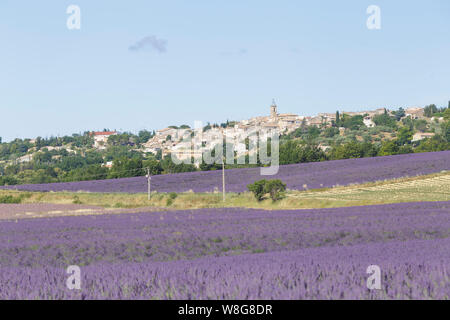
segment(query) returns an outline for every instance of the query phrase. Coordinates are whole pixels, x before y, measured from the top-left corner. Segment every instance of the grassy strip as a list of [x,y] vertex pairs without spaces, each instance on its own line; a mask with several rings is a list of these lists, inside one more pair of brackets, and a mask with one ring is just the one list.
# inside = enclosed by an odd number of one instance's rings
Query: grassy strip
[[450,173],[445,172],[437,174],[368,183],[343,187],[328,188],[304,191],[288,191],[286,198],[276,202],[268,199],[258,202],[250,192],[238,193],[227,193],[226,202],[222,202],[222,193],[153,193],[150,202],[147,198],[147,194],[64,192],[40,192],[0,191],[0,197],[7,197],[20,198],[22,203],[34,203],[79,204],[100,206],[106,208],[129,208],[152,207],[175,209],[186,209],[232,207],[239,207],[269,209],[292,209],[325,208],[382,204],[405,202],[428,201],[450,201]]

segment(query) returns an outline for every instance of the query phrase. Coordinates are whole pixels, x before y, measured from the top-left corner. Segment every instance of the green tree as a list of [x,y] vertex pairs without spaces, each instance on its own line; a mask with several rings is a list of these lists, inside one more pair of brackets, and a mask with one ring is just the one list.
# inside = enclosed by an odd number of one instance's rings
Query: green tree
[[395,118],[392,117],[387,114],[387,111],[386,113],[379,115],[374,116],[373,119],[374,123],[378,126],[384,126],[389,127],[395,129],[397,128],[397,124]]
[[434,114],[438,112],[438,109],[435,104],[433,104],[426,106],[424,109],[424,115],[427,117],[432,117],[433,115]]
[[133,177],[140,176],[144,175],[143,165],[142,164],[142,159],[132,158],[131,159],[124,157],[117,159],[113,161],[112,167],[108,175],[108,178],[114,178]]
[[163,169],[160,163],[160,162],[155,159],[152,159],[148,160],[144,160],[143,163],[143,168],[149,168],[150,170],[150,174],[153,175],[159,175],[162,173]]
[[284,184],[281,180],[277,179],[272,179],[274,180],[270,180],[266,181],[264,188],[264,192],[269,194],[273,202],[280,200],[286,195],[284,193],[286,189],[286,184]]
[[399,150],[399,146],[398,145],[394,140],[390,140],[383,143],[379,152],[379,155],[382,156],[393,155],[398,154]]
[[401,145],[410,144],[411,142],[411,140],[413,136],[413,132],[406,127],[402,127],[398,132],[397,137],[397,141],[398,145],[403,146]]
[[397,121],[400,121],[405,115],[406,114],[404,109],[400,107],[398,110],[393,112],[394,115]]
[[[449,121],[450,119],[450,107],[448,108],[443,112],[443,116],[446,121]],[[0,141],[1,143],[1,138]]]
[[264,197],[265,193],[265,190],[266,180],[263,179],[263,180],[256,181],[252,184],[247,185],[248,190],[253,193],[257,201],[262,201]]

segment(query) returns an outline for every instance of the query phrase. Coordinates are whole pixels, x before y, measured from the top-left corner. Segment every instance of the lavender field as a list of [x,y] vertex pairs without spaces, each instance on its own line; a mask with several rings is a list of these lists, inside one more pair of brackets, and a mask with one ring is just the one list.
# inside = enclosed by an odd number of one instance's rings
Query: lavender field
[[[207,209],[169,212],[33,219],[0,221],[0,299],[432,299],[450,299],[449,267],[450,263],[450,202],[430,202],[344,208],[285,211],[268,211],[244,209]],[[369,291],[366,286],[366,268],[373,264],[380,265],[382,272],[382,290]],[[74,292],[65,287],[67,276],[65,270],[68,265],[79,265],[82,272],[82,289]]]
[[[358,159],[351,159],[280,166],[278,174],[269,178],[280,179],[287,184],[288,189],[300,190],[335,186],[377,181],[381,180],[435,173],[450,169],[450,151],[411,154]],[[0,187],[0,188],[15,189],[29,191],[72,191],[105,192],[140,193],[147,192],[147,181],[145,177],[135,177],[110,180],[104,180],[64,183],[27,185]],[[152,189],[161,192],[183,192],[191,190],[195,192],[212,192],[216,189],[221,190],[222,180],[221,171],[208,171],[176,174],[162,175],[152,177]],[[244,169],[232,169],[226,171],[227,191],[232,192],[244,192],[248,184],[266,177],[260,176],[260,168],[248,168]]]

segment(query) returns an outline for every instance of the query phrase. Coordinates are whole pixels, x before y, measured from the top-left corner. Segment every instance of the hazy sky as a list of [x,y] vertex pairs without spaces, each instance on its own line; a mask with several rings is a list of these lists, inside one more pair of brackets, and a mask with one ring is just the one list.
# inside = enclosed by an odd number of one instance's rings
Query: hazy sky
[[[131,131],[160,129],[168,125],[193,124],[195,120],[218,122],[268,114],[272,98],[276,99],[280,112],[308,115],[339,110],[361,110],[366,108],[421,106],[432,103],[444,106],[450,98],[450,0],[414,1],[382,1],[378,0],[310,1],[219,0],[160,1],[42,0],[38,1],[0,0],[0,135],[5,140],[21,137],[60,135],[106,128]],[[81,30],[69,30],[66,25],[67,7],[73,3],[81,8]],[[381,30],[369,30],[366,25],[368,5],[378,5],[381,9]]]

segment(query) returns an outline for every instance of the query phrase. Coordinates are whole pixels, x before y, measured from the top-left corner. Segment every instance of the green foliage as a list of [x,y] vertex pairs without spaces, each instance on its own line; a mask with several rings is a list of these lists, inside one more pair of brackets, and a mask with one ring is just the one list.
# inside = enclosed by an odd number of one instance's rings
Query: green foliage
[[340,159],[359,158],[376,156],[378,154],[378,150],[376,146],[369,142],[364,142],[352,141],[347,143],[334,147],[331,152],[331,159],[337,160]]
[[147,130],[140,130],[138,134],[138,143],[145,143],[149,141],[154,135],[154,134]]
[[385,126],[391,128],[396,129],[397,127],[396,119],[390,116],[386,113],[383,114],[374,116],[373,118],[373,122],[378,126]]
[[130,133],[123,133],[121,134],[113,135],[109,136],[107,141],[108,145],[113,146],[133,146],[139,141],[139,137],[134,135]]
[[447,140],[446,141],[450,143],[450,121],[447,121],[441,125],[442,133],[443,137]]
[[257,201],[262,201],[265,194],[265,190],[266,180],[263,179],[263,180],[256,181],[252,184],[247,185],[248,190],[253,193]]
[[286,189],[286,185],[281,180],[277,179],[271,180],[267,180],[263,179],[263,180],[256,181],[252,184],[247,185],[248,190],[253,193],[258,202],[264,199],[265,194],[269,194],[273,202],[280,200],[284,197],[284,193]]
[[284,193],[286,189],[286,184],[284,184],[281,180],[277,179],[272,179],[274,180],[270,180],[266,181],[264,189],[265,193],[269,193],[270,197],[271,198],[273,202],[280,200],[284,197]]
[[403,108],[399,108],[398,110],[393,112],[393,114],[398,122],[399,120],[400,122],[401,118],[402,118],[406,115],[405,110]]
[[420,141],[418,146],[415,148],[414,152],[432,152],[450,150],[450,142],[444,136],[440,135],[435,135],[437,136]]
[[162,173],[163,171],[163,169],[160,163],[160,162],[155,159],[152,159],[148,160],[144,160],[142,163],[144,168],[149,168],[150,170],[150,175],[158,175]]
[[[448,107],[443,113],[443,117],[446,121],[450,121],[450,107],[449,105],[449,109]],[[449,103],[450,104],[450,100]]]
[[197,171],[197,168],[192,164],[187,164],[183,163],[179,164],[175,164],[172,160],[170,155],[165,157],[164,158],[160,163],[163,170],[163,173],[167,174],[169,173],[173,173],[192,172]]
[[0,196],[0,203],[3,204],[18,204],[22,202],[22,197],[16,197],[9,195],[3,195],[5,196]]
[[323,135],[328,138],[330,138],[334,137],[334,136],[339,134],[339,129],[335,127],[328,127],[330,128],[326,128],[323,132]]
[[0,186],[9,185],[17,185],[19,182],[15,177],[11,176],[0,176]]
[[173,200],[177,198],[178,195],[176,194],[178,193],[172,192],[169,193],[169,198]]
[[402,127],[398,132],[397,137],[397,144],[401,145],[399,146],[411,143],[411,140],[413,136],[413,132],[410,129],[406,127]]
[[386,141],[383,143],[379,152],[379,155],[382,156],[393,155],[398,154],[399,150],[399,147],[396,141],[392,140],[390,141]]
[[364,126],[364,122],[363,121],[364,117],[360,115],[352,116],[350,116],[346,114],[345,114],[340,117],[339,126],[353,130],[357,130]]
[[433,104],[426,106],[424,109],[424,115],[427,117],[432,117],[433,115],[434,114],[438,112],[438,109],[435,104]]
[[82,167],[71,170],[66,174],[61,176],[61,180],[66,181],[77,181],[96,180],[100,180],[108,178],[109,169],[98,164],[94,165],[89,165],[85,167]]
[[298,141],[289,140],[280,145],[279,152],[279,160],[280,164],[289,164],[311,162],[316,162],[326,160],[326,156],[324,152],[316,145],[312,144],[305,144]]
[[74,196],[72,203],[75,204],[82,204],[82,203],[78,196]]
[[174,192],[172,192],[168,194],[168,197],[166,201],[166,206],[171,206],[176,198],[177,198],[178,195]]
[[114,160],[112,167],[108,175],[108,178],[116,178],[143,176],[145,173],[143,169],[143,164],[141,159],[134,158],[130,159],[125,157],[118,159]]

